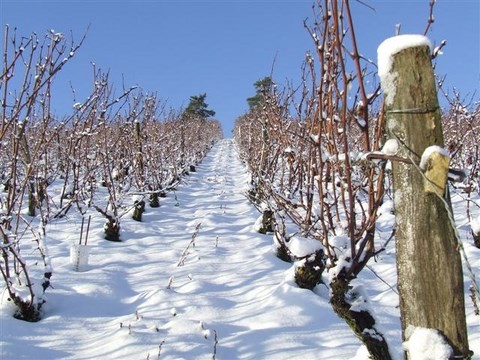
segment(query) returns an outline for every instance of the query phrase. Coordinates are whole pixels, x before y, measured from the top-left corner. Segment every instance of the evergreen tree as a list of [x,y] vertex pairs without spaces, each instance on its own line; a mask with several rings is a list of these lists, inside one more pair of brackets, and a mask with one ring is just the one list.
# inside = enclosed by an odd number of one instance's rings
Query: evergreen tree
[[255,82],[254,86],[256,90],[256,94],[252,97],[246,99],[249,106],[250,111],[253,111],[260,107],[265,101],[265,95],[271,92],[273,84],[273,80],[269,77],[264,77],[264,78]]
[[190,100],[188,105],[183,113],[184,117],[197,117],[202,119],[206,119],[215,115],[215,111],[208,109],[208,105],[205,101],[207,94],[203,93],[195,96],[190,96]]

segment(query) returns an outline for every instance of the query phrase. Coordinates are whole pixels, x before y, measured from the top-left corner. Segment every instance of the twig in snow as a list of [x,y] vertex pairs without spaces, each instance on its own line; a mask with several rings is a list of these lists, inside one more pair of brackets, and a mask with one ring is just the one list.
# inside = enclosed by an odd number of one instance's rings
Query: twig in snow
[[181,256],[178,262],[177,263],[177,267],[182,266],[183,266],[185,261],[188,254],[188,249],[189,251],[190,246],[195,247],[195,239],[198,234],[201,223],[198,223],[192,236],[192,239],[187,246],[183,251]]
[[165,342],[165,338],[159,345],[158,356],[157,354],[157,359],[160,359],[161,352],[162,348],[162,346]]
[[216,358],[217,351],[218,339],[217,331],[215,329],[214,331],[214,341],[213,354],[212,359],[215,360]]

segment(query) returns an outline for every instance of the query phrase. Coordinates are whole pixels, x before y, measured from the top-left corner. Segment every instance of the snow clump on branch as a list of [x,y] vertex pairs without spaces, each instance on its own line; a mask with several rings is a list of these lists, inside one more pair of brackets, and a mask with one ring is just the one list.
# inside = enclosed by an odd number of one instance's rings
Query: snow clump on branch
[[381,150],[382,153],[388,155],[394,156],[398,153],[399,149],[399,145],[396,139],[388,139],[385,143]]

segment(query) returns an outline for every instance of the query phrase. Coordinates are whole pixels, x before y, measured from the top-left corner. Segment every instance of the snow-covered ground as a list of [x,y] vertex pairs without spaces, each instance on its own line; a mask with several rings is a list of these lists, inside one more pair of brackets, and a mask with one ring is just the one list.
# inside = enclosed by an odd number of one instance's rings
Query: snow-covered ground
[[[89,241],[90,253],[87,270],[80,272],[74,271],[70,262],[70,245],[79,241],[80,220],[74,213],[49,225],[47,242],[54,272],[43,319],[37,323],[29,323],[12,319],[13,310],[4,291],[1,298],[0,315],[0,359],[213,359],[304,359],[367,359],[365,351],[346,324],[332,312],[325,286],[319,285],[314,292],[298,288],[293,281],[292,265],[275,258],[272,246],[272,236],[257,234],[253,227],[259,215],[244,196],[249,176],[237,155],[233,141],[228,139],[218,143],[204,160],[176,191],[163,200],[161,208],[148,208],[141,224],[125,217],[122,223],[122,243],[108,242],[102,238],[103,218],[93,217]],[[362,285],[370,297],[380,330],[384,332],[397,359],[402,359],[398,298],[393,288],[395,284],[395,258],[392,240],[388,249],[354,283]],[[474,315],[472,301],[467,296],[466,301],[471,346],[480,360],[480,317]],[[387,240],[394,217],[386,210],[379,222],[379,229]],[[478,276],[480,252],[471,245],[471,241],[464,246]]]

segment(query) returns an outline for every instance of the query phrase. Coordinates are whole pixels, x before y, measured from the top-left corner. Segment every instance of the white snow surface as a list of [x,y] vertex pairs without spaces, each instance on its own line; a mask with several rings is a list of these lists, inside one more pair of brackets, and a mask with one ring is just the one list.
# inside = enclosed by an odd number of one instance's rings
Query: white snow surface
[[288,247],[292,254],[299,258],[304,257],[308,255],[313,254],[318,250],[323,249],[321,242],[313,239],[304,238],[299,236],[293,236],[287,244]]
[[408,341],[404,342],[404,348],[408,352],[410,360],[448,360],[453,354],[453,350],[439,333],[438,330],[418,327],[414,327],[410,325],[406,330],[407,337],[409,336]]
[[480,235],[480,214],[479,216],[473,219],[472,218],[471,224],[471,228],[473,233],[477,235]]
[[[0,295],[0,360],[32,359],[212,359],[214,352],[216,359],[286,359],[367,360],[368,353],[346,324],[334,314],[328,299],[328,289],[322,284],[312,291],[298,288],[293,281],[293,265],[279,260],[273,251],[273,236],[255,233],[253,226],[259,214],[245,196],[249,177],[236,152],[234,141],[227,139],[216,144],[208,155],[175,191],[162,200],[160,209],[147,206],[141,224],[126,216],[122,220],[122,242],[116,243],[102,239],[104,218],[92,215],[88,264],[83,272],[75,272],[70,261],[70,246],[77,241],[82,218],[72,211],[67,217],[49,223],[46,240],[53,267],[52,288],[48,289],[43,319],[37,323],[28,323],[12,318],[14,310],[4,290]],[[380,330],[388,341],[393,359],[403,359],[398,303],[398,296],[393,289],[396,283],[394,240],[368,266],[355,281],[373,311]],[[475,353],[474,359],[480,359],[480,323],[465,292],[470,347]],[[388,210],[377,221],[377,239],[381,244],[390,237],[394,218]],[[452,200],[459,223],[467,223],[462,197],[453,195]],[[191,240],[194,229],[201,223],[194,247],[188,248],[183,266],[176,266]],[[469,241],[464,243],[465,250],[471,259],[479,259],[480,253]],[[472,260],[474,271],[479,272],[480,264]],[[470,227],[461,230],[464,235]]]
[[393,63],[393,56],[401,51],[411,47],[428,46],[432,50],[432,43],[428,38],[422,35],[410,34],[405,34],[392,37],[385,40],[380,44],[377,50],[378,60],[378,72],[381,82],[381,87],[385,94],[385,99],[387,106],[393,103],[396,91],[396,86],[395,82],[397,74],[392,72],[391,70]]

